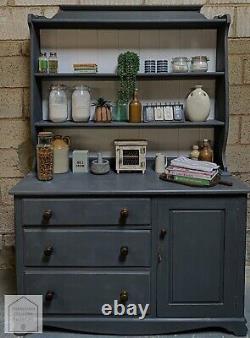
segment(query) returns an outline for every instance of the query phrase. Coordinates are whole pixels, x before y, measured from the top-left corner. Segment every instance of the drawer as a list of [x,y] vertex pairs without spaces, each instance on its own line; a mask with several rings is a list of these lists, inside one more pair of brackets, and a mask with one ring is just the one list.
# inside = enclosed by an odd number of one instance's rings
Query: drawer
[[150,230],[86,230],[82,229],[72,230],[67,230],[51,229],[47,228],[42,230],[32,229],[24,229],[24,244],[25,248],[24,259],[25,266],[118,266],[150,266],[151,256],[151,235]]
[[76,270],[72,272],[65,271],[61,272],[49,272],[45,273],[37,272],[29,272],[25,274],[25,294],[40,294],[44,296],[44,313],[53,314],[73,314],[102,315],[101,309],[103,304],[113,304],[115,299],[120,301],[120,295],[122,292],[128,297],[127,304],[150,304],[150,276],[149,272],[97,271],[92,271],[86,272]]
[[38,199],[23,199],[22,206],[22,220],[24,225],[106,225],[145,225],[150,224],[151,216],[150,199],[133,198],[129,199],[122,198],[90,199]]

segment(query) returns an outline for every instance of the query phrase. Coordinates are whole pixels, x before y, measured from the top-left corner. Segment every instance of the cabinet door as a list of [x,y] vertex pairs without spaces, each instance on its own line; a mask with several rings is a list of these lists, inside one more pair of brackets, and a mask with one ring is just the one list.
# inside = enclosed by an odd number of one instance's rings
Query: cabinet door
[[[157,285],[157,312],[159,317],[207,317],[243,315],[244,280],[245,224],[246,202],[244,198],[191,198],[186,198],[159,199],[157,205],[158,211],[159,247],[159,254],[162,258],[158,264]],[[159,235],[162,229],[167,231],[165,237]]]

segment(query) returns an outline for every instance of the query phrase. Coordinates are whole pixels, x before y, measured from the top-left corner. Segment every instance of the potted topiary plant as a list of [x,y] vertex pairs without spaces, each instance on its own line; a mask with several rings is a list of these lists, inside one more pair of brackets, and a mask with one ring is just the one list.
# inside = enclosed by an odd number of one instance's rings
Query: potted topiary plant
[[123,121],[128,121],[128,103],[132,97],[136,86],[136,77],[139,70],[139,64],[140,66],[139,57],[135,52],[128,51],[120,54],[118,58],[118,62],[117,73],[120,79],[120,88],[118,94],[118,98],[116,116],[116,120]]
[[97,99],[97,101],[93,104],[95,107],[95,121],[98,122],[111,122],[111,107],[110,102],[106,100],[102,97],[101,97]]

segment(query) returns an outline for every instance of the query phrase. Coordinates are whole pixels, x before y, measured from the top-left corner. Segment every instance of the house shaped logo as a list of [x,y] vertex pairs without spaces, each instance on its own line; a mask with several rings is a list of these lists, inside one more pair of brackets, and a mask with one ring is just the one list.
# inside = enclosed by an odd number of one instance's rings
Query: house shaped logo
[[42,332],[42,296],[36,295],[5,295],[5,333],[38,333]]

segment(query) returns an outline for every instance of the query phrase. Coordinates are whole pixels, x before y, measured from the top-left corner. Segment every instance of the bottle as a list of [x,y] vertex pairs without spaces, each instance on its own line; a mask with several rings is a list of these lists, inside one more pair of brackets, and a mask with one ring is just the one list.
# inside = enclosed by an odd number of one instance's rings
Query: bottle
[[134,123],[140,123],[141,121],[141,112],[142,106],[138,98],[138,91],[136,88],[134,92],[133,101],[132,99],[129,105],[129,122]]
[[50,52],[50,55],[48,61],[48,67],[49,73],[57,73],[58,71],[58,62],[57,53]]
[[203,143],[203,147],[201,151],[200,150],[199,160],[211,162],[213,161],[213,150],[212,152],[211,146],[208,140],[206,139],[204,139]]
[[198,145],[193,145],[193,146],[192,150],[190,154],[190,158],[193,160],[199,160],[199,154],[200,156],[199,147]]
[[38,61],[38,71],[41,73],[47,73],[48,71],[48,59],[45,51],[44,53],[40,53],[40,55]]

